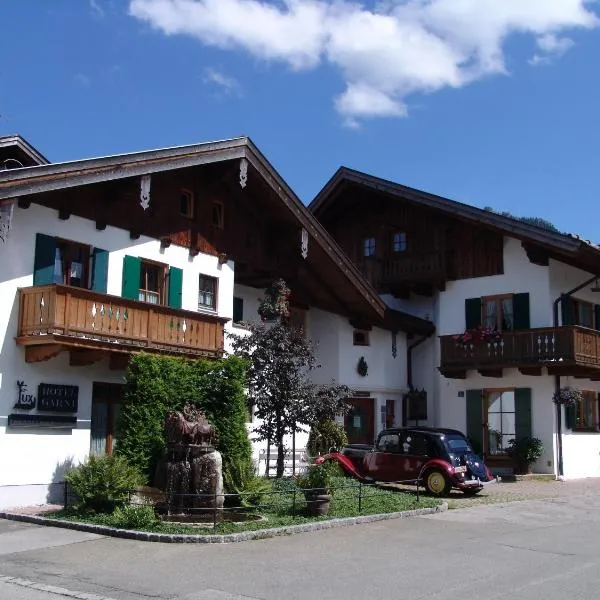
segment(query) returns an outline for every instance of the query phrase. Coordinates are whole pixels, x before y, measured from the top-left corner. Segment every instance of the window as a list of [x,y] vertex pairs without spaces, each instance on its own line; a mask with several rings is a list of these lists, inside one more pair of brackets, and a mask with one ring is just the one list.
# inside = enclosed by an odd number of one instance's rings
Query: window
[[482,323],[485,328],[501,331],[514,330],[514,322],[513,299],[512,295],[504,296],[484,297],[482,300]]
[[121,400],[123,387],[118,384],[112,384],[93,382],[92,400],[91,433],[90,454],[97,456],[105,454],[112,454],[116,446],[118,434],[116,426],[121,406]]
[[194,217],[194,196],[193,192],[183,189],[185,190],[181,190],[180,197],[180,213],[184,216],[191,219]]
[[376,241],[374,237],[370,237],[363,240],[363,257],[374,257],[376,253]]
[[238,324],[242,323],[244,319],[243,312],[244,314],[244,302],[242,298],[238,297],[233,297],[233,323]]
[[165,296],[164,289],[166,266],[162,264],[148,261],[142,260],[140,270],[140,278],[138,300],[154,304],[164,304]]
[[353,335],[353,345],[358,346],[369,346],[369,332],[365,330],[354,330]]
[[199,275],[199,285],[198,308],[201,309],[216,310],[217,279],[216,278],[204,275]]
[[399,253],[407,251],[407,238],[405,232],[397,232],[393,234],[392,241],[392,249],[394,253]]
[[509,441],[515,439],[516,416],[515,403],[515,390],[493,391],[484,392],[484,415],[487,415],[487,454],[494,455],[499,455],[506,454],[509,447]]
[[590,328],[594,328],[594,304],[581,300],[575,299],[573,300],[575,311],[575,324],[581,326]]
[[426,421],[428,417],[428,412],[427,393],[424,389],[420,391],[415,391],[409,392],[406,396],[406,419],[409,421]]
[[382,452],[390,452],[397,453],[400,451],[399,438],[398,434],[390,434],[382,434],[378,441],[378,450]]
[[576,431],[598,431],[598,415],[597,411],[598,407],[598,397],[596,392],[590,391],[582,391],[583,399],[582,401],[578,402],[574,408],[574,421],[572,429]]
[[212,203],[212,225],[217,228],[222,229],[224,228],[224,206],[220,201],[216,201]]
[[54,260],[53,283],[88,288],[88,267],[90,252],[89,246],[65,240],[56,240]]

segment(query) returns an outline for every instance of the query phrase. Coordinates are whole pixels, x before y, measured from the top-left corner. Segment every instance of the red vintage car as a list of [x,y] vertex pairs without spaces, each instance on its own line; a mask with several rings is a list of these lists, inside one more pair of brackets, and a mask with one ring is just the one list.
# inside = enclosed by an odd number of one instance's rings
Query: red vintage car
[[457,430],[422,427],[386,429],[380,433],[374,447],[365,445],[348,445],[340,452],[332,452],[317,459],[317,464],[329,460],[336,461],[347,474],[363,481],[397,482],[418,483],[426,488],[429,493],[440,496],[448,494],[452,488],[460,490],[466,494],[473,495],[479,492],[485,484],[495,480],[481,458],[475,454],[465,436]]

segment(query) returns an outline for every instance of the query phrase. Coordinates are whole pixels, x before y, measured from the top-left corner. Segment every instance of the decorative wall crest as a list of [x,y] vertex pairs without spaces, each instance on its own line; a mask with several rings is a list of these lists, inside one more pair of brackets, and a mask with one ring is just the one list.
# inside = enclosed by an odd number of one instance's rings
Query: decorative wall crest
[[301,234],[301,255],[303,259],[306,259],[308,255],[308,249],[309,235],[307,230],[303,228],[302,227]]
[[245,188],[247,184],[248,172],[248,162],[246,158],[240,158],[240,162],[239,183],[241,188]]
[[143,175],[140,180],[140,204],[144,211],[148,209],[150,205],[150,197],[151,179],[151,175]]
[[397,357],[397,334],[396,330],[391,332],[392,340],[392,355],[394,359]]
[[368,372],[368,365],[364,357],[362,356],[361,356],[358,363],[357,367],[357,371],[359,375],[363,377],[367,376]]

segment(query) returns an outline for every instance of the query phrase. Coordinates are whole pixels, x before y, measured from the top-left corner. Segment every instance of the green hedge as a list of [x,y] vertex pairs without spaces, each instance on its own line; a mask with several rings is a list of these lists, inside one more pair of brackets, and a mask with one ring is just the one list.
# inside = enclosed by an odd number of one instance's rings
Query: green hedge
[[243,360],[233,356],[216,361],[183,359],[141,354],[132,357],[127,373],[124,402],[119,415],[117,454],[126,458],[129,463],[139,468],[151,482],[158,461],[165,448],[163,425],[166,413],[171,410],[181,410],[187,401],[192,401],[203,409],[209,421],[215,428],[217,436],[217,448],[223,455],[224,469],[230,464],[249,464],[251,459],[251,447],[246,428],[247,405],[244,391],[245,371]]

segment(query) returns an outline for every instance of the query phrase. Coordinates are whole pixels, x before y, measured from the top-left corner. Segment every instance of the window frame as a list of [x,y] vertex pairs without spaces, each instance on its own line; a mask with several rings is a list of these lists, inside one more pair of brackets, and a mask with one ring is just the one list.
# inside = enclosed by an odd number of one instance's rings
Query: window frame
[[[574,318],[575,320],[575,325],[591,329],[595,329],[597,325],[595,317],[595,306],[592,302],[573,297],[572,296]],[[589,314],[591,318],[591,324],[589,325],[581,323],[581,310],[584,306],[589,310]]]
[[[218,282],[219,278],[202,273],[199,273],[198,280],[198,311],[203,312],[217,312],[218,292]],[[213,299],[212,306],[204,303],[199,302],[201,294],[211,294]],[[212,291],[201,288],[201,283],[203,279],[206,281],[211,281],[213,285]]]
[[[369,331],[364,329],[353,329],[353,346],[361,346],[365,347],[370,346],[370,338]],[[364,341],[359,341],[359,336],[364,336]]]
[[[90,289],[90,280],[91,274],[90,261],[92,254],[92,250],[90,245],[59,237],[55,237],[56,244],[55,253],[55,264],[54,269],[56,268],[56,252],[60,252],[62,275],[62,281],[56,281],[56,274],[54,270],[53,274],[53,283],[60,285],[65,285],[75,287],[82,289]],[[70,274],[72,261],[71,259],[73,250],[77,248],[82,251],[81,264],[81,278],[80,276],[81,285],[73,285]]]
[[[140,280],[138,286],[138,301],[153,305],[164,306],[167,304],[167,278],[169,270],[169,266],[164,263],[143,258],[140,257]],[[142,287],[142,281],[145,272],[144,269],[149,267],[157,270],[158,280],[158,291],[151,290],[147,287]],[[158,294],[158,300],[156,303],[147,301],[148,293],[153,294]],[[145,285],[147,286],[148,282],[146,271],[146,280]],[[142,292],[145,296],[145,298],[141,298]]]
[[[585,403],[578,401],[574,408],[574,415],[573,432],[592,432],[596,433],[599,431],[598,422],[598,392],[590,390],[582,390],[582,395]],[[586,422],[580,425],[579,424],[581,420],[587,420],[587,404],[591,402],[591,423]]]
[[[499,332],[508,331],[514,331],[514,322],[515,318],[514,309],[514,294],[500,294],[496,295],[486,296],[481,297],[481,318],[480,320],[482,327],[487,327],[486,322],[486,303],[493,301],[496,303],[496,325],[492,328]],[[511,299],[512,309],[512,319],[513,325],[511,329],[507,329],[503,327],[503,300]]]
[[377,243],[376,236],[365,236],[362,238],[361,249],[361,253],[363,258],[375,258],[377,251]]
[[[406,231],[396,231],[392,233],[392,237],[391,250],[394,255],[406,253],[408,249],[407,239],[407,235]],[[399,237],[398,241],[396,238]]]
[[[211,207],[211,223],[213,227],[220,230],[224,229],[225,209],[224,203],[220,201],[213,201]],[[218,217],[215,220],[215,215]]]
[[500,433],[501,437],[512,435],[516,441],[517,418],[516,393],[516,388],[484,388],[482,391],[482,411],[483,421],[485,425],[484,430],[483,442],[484,452],[485,456],[502,457],[508,457],[508,442],[506,446],[502,443],[503,451],[492,453],[490,450],[490,437],[489,414],[489,395],[493,393],[500,394],[511,392],[513,393],[513,411],[506,411],[502,410],[503,407],[501,403],[501,409],[499,413],[491,413],[494,414],[500,414],[501,425],[502,427],[502,416],[506,414],[514,414],[514,432],[505,434],[501,428]]
[[[194,192],[183,187],[180,191],[180,203],[179,210],[181,215],[188,219],[193,219],[195,215],[195,197]],[[182,204],[183,198],[187,198],[187,211],[183,210]]]

